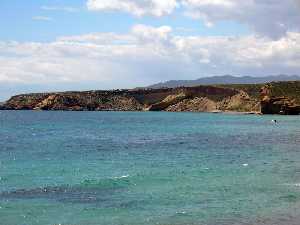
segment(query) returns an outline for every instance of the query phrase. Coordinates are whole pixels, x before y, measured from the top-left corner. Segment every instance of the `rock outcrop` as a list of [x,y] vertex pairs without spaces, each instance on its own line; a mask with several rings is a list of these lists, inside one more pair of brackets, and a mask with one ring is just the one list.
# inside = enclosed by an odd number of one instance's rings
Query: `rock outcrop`
[[261,104],[261,112],[264,114],[272,114],[291,115],[300,115],[300,105],[295,104],[295,101],[283,96],[284,97],[272,97],[266,96],[262,99]]
[[149,107],[148,108],[147,110],[152,111],[162,111],[166,109],[170,106],[174,105],[188,98],[187,94],[183,93],[180,93],[176,95],[170,95],[168,96],[160,102],[153,104]]
[[260,110],[260,103],[256,100],[258,99],[251,98],[246,92],[242,91],[241,90],[238,94],[227,98],[218,103],[217,108],[218,110],[225,111],[247,112],[259,112]]
[[193,112],[212,112],[217,110],[217,104],[213,101],[205,97],[196,97],[192,99],[185,99],[177,104],[171,105],[167,108],[166,107],[166,111],[175,112],[186,112],[184,111]]
[[[290,88],[286,88],[283,84],[281,85],[279,84],[284,82],[277,82],[279,83],[271,83],[264,86],[261,90],[261,112],[264,114],[270,114],[293,115],[300,115],[300,106],[298,97],[297,92],[299,95],[300,91],[299,93],[300,82],[289,82],[290,84]],[[284,83],[286,86],[286,81]]]

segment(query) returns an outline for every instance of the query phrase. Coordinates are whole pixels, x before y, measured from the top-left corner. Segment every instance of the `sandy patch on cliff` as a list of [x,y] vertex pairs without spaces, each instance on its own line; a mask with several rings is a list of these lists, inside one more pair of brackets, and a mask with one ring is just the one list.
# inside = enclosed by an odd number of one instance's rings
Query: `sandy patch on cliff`
[[214,111],[217,109],[216,106],[217,104],[213,101],[205,97],[195,97],[197,98],[190,99],[186,99],[174,105],[169,106],[166,110],[166,111],[179,112],[187,111],[194,112],[209,112]]

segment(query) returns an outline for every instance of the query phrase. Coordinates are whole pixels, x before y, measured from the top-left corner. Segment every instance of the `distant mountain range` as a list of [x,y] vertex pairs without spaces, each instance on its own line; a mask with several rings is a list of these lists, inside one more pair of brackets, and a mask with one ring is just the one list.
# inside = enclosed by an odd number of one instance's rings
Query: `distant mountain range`
[[225,84],[260,84],[277,81],[296,81],[300,80],[300,76],[296,75],[286,75],[266,76],[262,77],[244,76],[239,77],[237,76],[226,75],[222,76],[216,76],[200,78],[195,80],[172,80],[164,82],[151,85],[146,88],[151,88],[155,89],[160,88],[168,88],[183,87],[181,86],[188,87],[200,85],[204,85]]

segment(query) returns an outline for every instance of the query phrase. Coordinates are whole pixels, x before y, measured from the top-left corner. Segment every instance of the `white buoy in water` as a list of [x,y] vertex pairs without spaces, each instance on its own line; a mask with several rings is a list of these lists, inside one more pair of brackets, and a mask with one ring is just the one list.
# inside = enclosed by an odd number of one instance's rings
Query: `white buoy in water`
[[276,123],[279,122],[275,119],[271,120],[272,123]]

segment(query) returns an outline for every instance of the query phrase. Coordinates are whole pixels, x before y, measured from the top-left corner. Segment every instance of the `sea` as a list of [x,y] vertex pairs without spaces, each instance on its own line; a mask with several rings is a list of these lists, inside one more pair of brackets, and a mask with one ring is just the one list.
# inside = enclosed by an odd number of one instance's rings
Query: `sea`
[[194,113],[146,112],[57,112],[35,111],[0,111],[0,225],[244,225],[269,224],[275,225],[300,224],[300,116],[271,116]]

